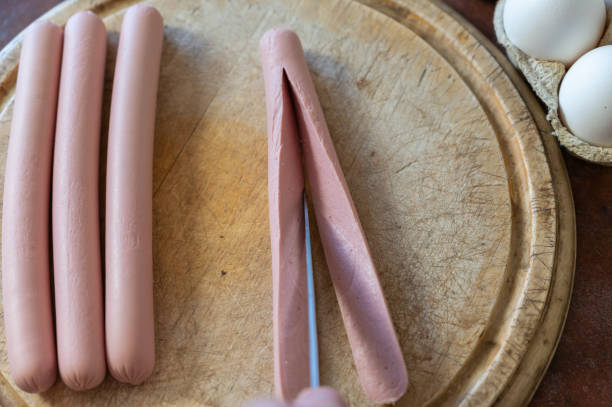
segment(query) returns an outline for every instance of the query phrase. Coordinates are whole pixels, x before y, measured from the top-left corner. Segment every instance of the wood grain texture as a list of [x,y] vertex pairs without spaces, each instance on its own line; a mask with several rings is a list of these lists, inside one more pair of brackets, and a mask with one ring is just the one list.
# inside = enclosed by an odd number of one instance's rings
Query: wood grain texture
[[[545,376],[531,402],[530,407],[550,406],[561,407],[608,407],[612,397],[612,309],[609,305],[612,301],[612,279],[609,271],[612,267],[612,188],[612,169],[588,163],[573,156],[563,149],[563,154],[570,178],[576,213],[577,237],[577,258],[574,289],[566,323],[557,351]],[[493,30],[492,16],[495,0],[444,0],[489,37],[491,41],[496,42]],[[516,83],[525,82],[521,77]]]
[[[426,0],[297,2],[288,7],[280,2],[182,2],[179,10],[172,1],[151,1],[165,16],[166,30],[157,117],[154,178],[154,248],[158,362],[153,378],[135,389],[107,379],[101,388],[81,395],[69,391],[60,383],[44,395],[32,396],[2,387],[6,403],[98,405],[165,404],[231,406],[272,390],[271,311],[271,278],[267,222],[265,108],[256,42],[266,29],[281,24],[295,29],[301,37],[336,147],[372,250],[403,348],[412,380],[408,394],[398,405],[518,405],[527,403],[547,365],[563,325],[574,270],[575,236],[571,196],[558,148],[546,133],[542,113],[530,94],[511,82],[517,78],[498,52],[492,52],[481,37],[463,27],[448,10]],[[360,390],[319,242],[314,240],[323,382],[337,387],[354,406],[368,405]],[[103,17],[110,33],[105,100],[107,107],[122,10],[132,1],[77,1],[60,6],[47,16],[61,24],[77,9],[91,8]],[[4,167],[19,41],[19,37],[0,54],[0,166]],[[3,350],[0,370],[10,384]]]

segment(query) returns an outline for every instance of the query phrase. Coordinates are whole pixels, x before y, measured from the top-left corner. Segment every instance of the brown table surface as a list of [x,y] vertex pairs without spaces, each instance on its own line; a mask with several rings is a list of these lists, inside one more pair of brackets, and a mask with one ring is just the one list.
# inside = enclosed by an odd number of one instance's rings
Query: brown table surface
[[[552,363],[531,403],[530,407],[551,406],[586,406],[591,407],[612,406],[612,168],[593,165],[572,157],[564,151],[564,158],[571,181],[576,211],[577,235],[577,259],[574,290],[564,332]],[[62,0],[1,0],[0,5],[0,48],[37,17]],[[444,0],[484,33],[489,38],[495,42],[492,21],[495,0]]]

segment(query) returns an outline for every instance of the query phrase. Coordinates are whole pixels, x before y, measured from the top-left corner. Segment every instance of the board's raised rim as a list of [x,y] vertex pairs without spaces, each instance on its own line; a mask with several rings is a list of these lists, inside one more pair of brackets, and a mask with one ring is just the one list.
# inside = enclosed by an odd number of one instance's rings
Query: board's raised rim
[[[477,42],[468,44],[483,46],[487,53],[484,63],[480,61],[482,67],[491,68],[486,59],[492,60],[516,92],[529,117],[520,120],[533,121],[544,151],[553,189],[555,215],[553,223],[553,233],[555,240],[555,253],[551,267],[551,280],[539,323],[522,353],[522,357],[506,382],[499,385],[497,390],[489,389],[488,404],[509,405],[525,405],[529,403],[553,356],[561,333],[568,309],[575,267],[575,221],[572,197],[566,170],[557,145],[550,137],[551,133],[540,107],[502,54],[498,52],[492,43],[449,7],[436,0],[431,3],[461,26]],[[363,3],[410,28],[405,22],[411,18],[410,2],[403,0],[391,0],[377,1],[359,0]],[[451,400],[438,393],[431,405],[465,403],[470,404],[475,402],[479,405],[484,401],[482,398],[466,396],[464,400]],[[478,58],[472,54],[471,62],[478,66]],[[522,146],[525,155],[532,155],[527,146]],[[455,41],[460,49],[468,41]],[[490,74],[499,74],[495,68]],[[467,45],[463,52],[468,56]],[[542,345],[537,341],[543,338]],[[525,126],[516,126],[528,130]],[[555,336],[550,340],[549,335]],[[517,83],[521,89],[517,89]]]
[[[563,270],[567,272],[566,279],[564,301],[557,314],[550,313],[550,306],[546,307],[542,321],[554,320],[557,322],[556,337],[552,344],[539,352],[536,356],[545,361],[546,367],[554,353],[565,320],[573,280],[575,259],[575,221],[569,183],[562,159],[555,141],[546,136],[547,124],[537,102],[505,58],[487,39],[456,13],[438,0],[434,0],[433,4],[456,21],[473,37],[487,48],[492,56],[517,88],[542,134],[542,140],[545,146],[555,188],[557,205],[561,207],[557,214],[557,233],[565,232],[557,247],[557,255],[555,271],[558,275],[559,255],[564,255]],[[133,3],[133,0],[70,0],[59,5],[40,17],[64,25],[69,16],[80,10],[89,9],[104,17],[121,8],[125,4]],[[4,100],[8,85],[14,84],[16,76],[16,63],[19,53],[23,32],[19,34],[0,51],[0,98],[3,102],[0,106],[0,111],[6,107]],[[503,390],[496,403],[500,404],[524,405],[528,403],[536,389],[546,369],[544,368],[535,379],[529,382],[530,391],[521,395],[519,390],[525,390],[528,386],[524,383],[520,386],[516,385],[519,381],[513,379]],[[12,403],[24,405],[24,400],[10,387]],[[396,2],[385,0],[377,0],[372,2],[382,4],[408,3],[404,0]],[[0,392],[0,400],[3,401],[7,393],[4,389]],[[558,247],[563,244],[567,245],[571,250],[563,251]],[[522,362],[517,373],[529,368]],[[10,382],[3,376],[5,384],[0,384],[1,388]],[[531,345],[527,352],[535,347]],[[558,291],[563,291],[561,286]]]
[[[533,382],[533,386],[526,394],[516,396],[524,398],[523,405],[527,405],[531,400],[544,376],[557,348],[566,320],[571,298],[575,273],[576,245],[576,227],[574,203],[569,178],[561,151],[557,142],[553,135],[553,131],[537,98],[526,82],[503,53],[484,35],[460,15],[442,2],[440,6],[455,17],[471,34],[484,44],[491,54],[502,67],[519,92],[523,100],[527,105],[540,132],[545,147],[550,158],[549,162],[553,175],[553,180],[558,196],[557,203],[560,208],[558,215],[559,221],[558,231],[560,236],[557,262],[565,265],[561,270],[566,272],[565,280],[558,278],[552,296],[559,294],[558,298],[563,300],[549,307],[535,339],[545,341],[547,337],[544,327],[551,325],[556,334],[553,339],[551,350],[547,358],[542,358],[543,365],[538,373],[539,377]],[[535,370],[536,359],[527,358],[527,362],[519,366],[519,373]],[[505,392],[511,394],[521,390],[511,384]],[[504,399],[498,405],[513,406]],[[530,351],[536,352],[537,343],[535,343]],[[555,312],[560,314],[555,321]],[[439,4],[441,0],[433,0]]]
[[[443,10],[454,17],[468,32],[484,45],[501,66],[518,91],[529,110],[538,128],[548,155],[555,188],[557,193],[559,245],[557,249],[557,275],[561,266],[562,276],[558,274],[550,296],[562,301],[552,301],[547,309],[540,326],[534,337],[534,344],[527,350],[525,361],[519,365],[515,380],[509,384],[497,405],[504,406],[528,405],[543,379],[558,346],[566,320],[571,298],[575,273],[576,245],[576,227],[574,203],[569,178],[560,148],[553,135],[553,131],[538,100],[523,78],[503,53],[487,37],[456,11],[439,0],[432,0]],[[538,354],[538,345],[546,342],[549,334],[545,329],[550,326],[555,333],[548,354]],[[519,385],[518,380],[536,371],[536,376],[527,391],[523,392],[524,385]],[[535,353],[535,357],[529,357],[531,353]]]

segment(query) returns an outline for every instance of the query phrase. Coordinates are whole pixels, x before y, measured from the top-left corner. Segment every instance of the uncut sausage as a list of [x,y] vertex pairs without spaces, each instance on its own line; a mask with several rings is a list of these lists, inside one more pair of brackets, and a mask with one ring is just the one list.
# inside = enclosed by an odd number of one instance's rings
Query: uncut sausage
[[106,372],[104,344],[104,327],[98,203],[98,173],[100,129],[106,46],[106,30],[101,20],[92,12],[79,12],[69,19],[65,28],[57,118],[54,156],[52,196],[53,255],[58,363],[60,375],[67,386],[75,390],[83,390],[95,387],[104,379]]
[[113,87],[110,118],[107,163],[106,212],[106,325],[107,359],[109,370],[117,380],[134,384],[142,383],[152,372],[154,365],[154,332],[152,254],[152,183],[153,145],[156,99],[163,34],[163,20],[155,8],[140,4],[129,8],[122,23]]
[[9,363],[12,376],[17,386],[28,392],[40,392],[46,390],[55,382],[57,370],[50,289],[49,266],[49,204],[53,142],[62,47],[62,29],[51,22],[41,21],[33,24],[25,33],[21,53],[8,149],[3,200],[2,247],[2,269],[3,307]]

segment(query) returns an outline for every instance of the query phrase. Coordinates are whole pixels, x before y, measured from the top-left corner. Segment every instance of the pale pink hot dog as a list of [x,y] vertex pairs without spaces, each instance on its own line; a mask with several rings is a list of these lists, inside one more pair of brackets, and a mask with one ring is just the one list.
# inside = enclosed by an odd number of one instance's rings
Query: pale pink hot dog
[[286,403],[273,399],[262,399],[249,403],[246,407],[347,407],[346,403],[338,393],[333,389],[329,387],[318,387],[314,388],[306,388],[299,394],[293,403]]
[[106,203],[106,320],[107,360],[110,372],[117,380],[134,384],[142,383],[152,372],[154,367],[154,334],[152,248],[152,185],[153,145],[156,99],[163,34],[163,21],[157,10],[147,5],[137,5],[129,8],[122,23],[113,87],[108,144]]
[[293,404],[293,407],[347,407],[347,405],[339,393],[332,388],[323,386],[325,387],[307,388],[301,392]]
[[[260,42],[266,87],[267,105],[278,103],[278,96],[287,80],[291,90],[296,117],[302,142],[306,173],[312,196],[318,228],[330,273],[340,306],[356,366],[364,392],[373,402],[388,403],[398,400],[405,392],[409,383],[403,357],[361,225],[334,148],[318,98],[307,67],[300,41],[295,33],[288,30],[276,29],[267,32]],[[289,184],[280,185],[280,200],[293,195],[289,190]],[[279,115],[269,113],[267,118],[278,121]],[[298,217],[297,209],[294,213],[287,212],[287,217]],[[289,218],[284,218],[281,213],[279,223],[287,222]]]
[[[304,181],[303,177],[301,153],[292,103],[287,82],[282,77],[282,73],[264,70],[266,89],[266,98],[268,117],[268,189],[273,278],[273,323],[275,390],[277,397],[286,400],[293,400],[301,390],[308,386],[310,381],[309,368],[307,305],[307,291],[303,202]],[[280,74],[280,81],[273,75]]]
[[8,150],[3,200],[2,255],[3,308],[10,368],[13,379],[20,388],[28,392],[40,392],[49,388],[56,380],[57,368],[54,338],[49,271],[49,204],[53,142],[62,47],[62,29],[49,22],[41,21],[33,24],[26,32],[22,46]]
[[83,390],[95,387],[104,379],[106,372],[104,341],[104,330],[98,200],[98,170],[101,115],[106,46],[106,30],[101,20],[92,12],[79,12],[69,19],[65,28],[55,141],[52,193],[53,251],[58,363],[60,374],[65,384],[75,390]]

